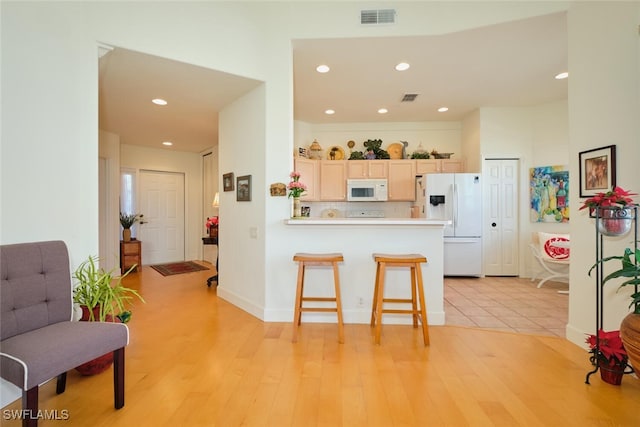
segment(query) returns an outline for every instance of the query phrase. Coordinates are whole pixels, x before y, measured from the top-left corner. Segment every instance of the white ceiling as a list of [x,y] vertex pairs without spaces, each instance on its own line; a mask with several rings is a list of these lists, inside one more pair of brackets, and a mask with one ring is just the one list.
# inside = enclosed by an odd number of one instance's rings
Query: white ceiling
[[[536,105],[567,99],[567,80],[555,80],[554,75],[567,70],[567,47],[566,14],[560,13],[439,36],[308,40],[293,41],[294,63],[294,119],[311,123],[382,122],[462,120],[469,113],[482,107],[507,107]],[[174,144],[171,150],[198,152],[217,144],[217,112],[226,105],[259,85],[258,81],[166,59],[117,48],[100,59],[100,128],[120,135],[121,143],[162,148],[161,141],[171,140]],[[394,66],[401,61],[410,63],[412,68],[403,72],[395,71]],[[170,102],[165,108],[154,105],[150,101],[158,96]],[[406,93],[419,94],[413,103],[399,102]],[[329,65],[332,70],[324,75],[314,69],[321,63]],[[435,111],[442,106],[450,107],[446,114]],[[385,115],[378,114],[377,110],[383,107],[390,111]],[[323,113],[329,107],[337,113],[330,116]]]

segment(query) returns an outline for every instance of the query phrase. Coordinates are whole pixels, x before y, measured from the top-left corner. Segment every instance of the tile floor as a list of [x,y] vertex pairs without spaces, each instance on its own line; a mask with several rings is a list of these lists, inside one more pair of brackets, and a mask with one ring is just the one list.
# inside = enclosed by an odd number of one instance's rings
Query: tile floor
[[546,282],[541,289],[536,288],[538,281],[514,277],[456,278],[446,277],[445,281],[444,294],[445,322],[448,325],[464,326],[523,333],[564,337],[566,324],[568,320],[568,294],[558,293],[558,290],[568,290],[568,284],[559,282]]

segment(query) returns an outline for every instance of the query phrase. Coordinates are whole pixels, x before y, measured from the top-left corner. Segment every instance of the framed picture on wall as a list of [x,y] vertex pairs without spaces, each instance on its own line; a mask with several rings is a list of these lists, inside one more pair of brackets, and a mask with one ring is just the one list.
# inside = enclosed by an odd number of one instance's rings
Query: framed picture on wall
[[245,176],[241,176],[237,178],[237,201],[251,201],[251,175],[247,175]]
[[579,173],[580,197],[591,197],[600,192],[605,192],[612,189],[616,184],[616,152],[615,145],[611,145],[605,147],[579,152]]
[[227,174],[223,174],[223,191],[233,191],[234,189],[234,174],[232,173],[225,173]]

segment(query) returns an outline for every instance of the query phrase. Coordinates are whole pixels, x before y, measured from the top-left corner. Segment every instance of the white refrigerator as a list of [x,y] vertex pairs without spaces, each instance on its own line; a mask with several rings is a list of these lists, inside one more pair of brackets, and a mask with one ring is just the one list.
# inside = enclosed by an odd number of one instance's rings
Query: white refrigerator
[[482,276],[482,183],[480,174],[464,173],[434,173],[417,177],[416,189],[417,193],[416,198],[422,217],[429,219],[446,219],[452,223],[444,228],[444,276]]

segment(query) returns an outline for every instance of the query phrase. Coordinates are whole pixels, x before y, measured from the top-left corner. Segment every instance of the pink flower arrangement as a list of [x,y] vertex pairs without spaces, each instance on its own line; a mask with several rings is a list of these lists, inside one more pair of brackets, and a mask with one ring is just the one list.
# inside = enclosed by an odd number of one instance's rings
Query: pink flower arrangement
[[581,210],[586,208],[590,208],[590,211],[598,207],[625,207],[628,205],[633,205],[633,199],[629,196],[635,196],[638,194],[624,190],[620,187],[616,186],[614,189],[607,192],[600,192],[590,198],[586,199],[580,209]]
[[205,225],[208,231],[211,228],[217,228],[219,224],[219,218],[218,216],[214,216],[214,217],[209,218],[208,217]]
[[291,181],[287,187],[289,191],[288,197],[300,197],[307,189],[306,185],[299,181],[300,177],[300,173],[296,171],[290,173]]

